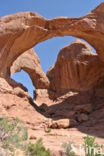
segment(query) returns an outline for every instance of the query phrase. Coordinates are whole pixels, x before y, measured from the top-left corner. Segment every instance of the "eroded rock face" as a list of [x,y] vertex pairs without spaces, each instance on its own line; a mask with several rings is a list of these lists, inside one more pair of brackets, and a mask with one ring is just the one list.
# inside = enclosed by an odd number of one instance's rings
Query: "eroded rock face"
[[[37,89],[49,89],[46,91],[48,99],[49,98],[48,94],[50,90],[55,93],[60,92],[58,93],[70,91],[68,90],[83,91],[93,89],[97,86],[101,86],[103,84],[104,70],[103,66],[104,56],[103,50],[104,50],[104,7],[104,3],[102,3],[89,14],[83,17],[79,18],[68,18],[62,17],[54,19],[48,20],[37,14],[32,12],[20,13],[13,15],[6,16],[0,19],[0,77],[4,78],[7,82],[7,84],[14,88],[16,85],[16,83],[10,80],[10,69],[13,64],[12,73],[23,68],[30,76],[34,84]],[[62,49],[59,54],[55,66],[48,72],[49,82],[48,79],[41,69],[40,64],[39,66],[39,61],[35,53],[27,51],[37,44],[43,41],[56,36],[66,36],[75,36],[79,38],[82,38],[92,45],[95,49],[98,55],[94,55],[90,49],[86,44],[79,41],[75,42],[69,46]],[[17,58],[17,62],[13,63]]]
[[[44,18],[34,13],[28,12],[30,13],[20,13],[13,15],[7,16],[0,19],[0,41],[1,39],[0,46],[0,53],[1,51],[0,60],[0,74],[2,77],[6,77],[7,74],[11,74],[9,73],[9,69],[10,67],[17,57],[27,50],[34,46],[44,35],[45,30],[43,28],[45,24],[46,23]],[[5,61],[5,66],[4,64]]]
[[61,49],[61,51],[60,51],[56,62],[54,66],[48,71],[47,76],[49,77],[51,84],[51,89],[55,91],[56,92],[64,92],[70,90],[82,91],[91,89],[100,84],[100,80],[103,80],[104,78],[104,63],[100,61],[100,60],[97,55],[93,54],[93,53],[87,44],[79,40],[78,40],[67,46]]
[[[0,70],[0,74],[1,76],[6,78],[8,74],[9,76],[10,74],[10,67],[17,57],[23,53],[27,50],[31,48],[35,45],[43,41],[56,36],[75,36],[81,38],[82,38],[92,45],[96,50],[101,60],[104,61],[104,43],[104,19],[103,21],[104,15],[104,3],[102,3],[89,14],[83,17],[79,18],[63,18],[65,17],[48,20],[35,13],[29,12],[24,13],[20,13],[13,15],[6,16],[0,19]],[[5,61],[5,66],[4,64]]]
[[45,89],[43,88],[48,89],[49,87],[49,81],[47,77],[44,73],[41,67],[40,62],[40,61],[37,55],[34,51],[35,50],[31,49],[27,51],[18,57],[17,59],[13,64],[11,68],[11,74],[15,74],[13,73],[18,72],[22,69],[28,73],[36,89]]

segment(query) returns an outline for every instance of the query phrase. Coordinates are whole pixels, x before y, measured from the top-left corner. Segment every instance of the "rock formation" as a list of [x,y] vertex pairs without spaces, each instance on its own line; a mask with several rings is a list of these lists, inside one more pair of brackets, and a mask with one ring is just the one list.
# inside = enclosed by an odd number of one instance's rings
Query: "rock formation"
[[22,69],[28,73],[36,89],[45,89],[43,88],[48,89],[49,87],[49,81],[48,79],[42,70],[40,63],[40,61],[37,55],[34,51],[35,50],[31,49],[29,50],[18,57],[16,61],[13,64],[11,68],[11,74],[15,74],[13,73],[18,72]]
[[61,51],[60,51],[56,62],[54,66],[48,71],[47,76],[48,76],[51,83],[51,89],[57,92],[61,93],[62,92],[66,92],[70,90],[79,91],[83,91],[91,89],[97,86],[97,85],[101,85],[99,84],[103,79],[104,81],[104,63],[100,61],[99,57],[92,52],[92,51],[87,44],[79,40],[78,40],[67,46],[61,49]]
[[[41,137],[45,140],[45,144],[53,150],[60,150],[59,141],[63,144],[63,141],[69,141],[69,132],[73,135],[74,133],[74,139],[79,145],[78,139],[79,141],[78,135],[82,136],[82,132],[102,137],[102,143],[104,143],[104,125],[102,124],[104,121],[103,116],[104,118],[104,2],[87,15],[79,18],[73,18],[61,17],[49,20],[35,13],[30,12],[22,13],[6,16],[0,19],[0,111],[0,115],[6,114],[9,117],[18,117],[28,125],[29,129],[29,134],[36,134],[36,136],[32,136],[32,138],[37,138]],[[41,67],[39,59],[37,55],[32,48],[37,44],[48,39],[57,36],[74,36],[83,39],[95,48],[96,54],[92,52],[87,43],[78,40],[60,50],[58,57],[54,66],[45,75]],[[35,103],[28,94],[26,88],[14,81],[10,78],[11,74],[19,71],[22,69],[28,73],[36,89],[34,98]],[[55,128],[49,135],[47,128]],[[61,130],[56,130],[58,129],[62,128]]]
[[[0,41],[1,39],[0,46],[0,73],[1,77],[7,77],[7,75],[10,75],[10,67],[17,57],[23,53],[37,44],[43,41],[56,36],[73,36],[77,37],[82,38],[95,48],[100,59],[103,61],[104,56],[103,52],[104,46],[103,41],[104,43],[104,20],[103,22],[104,14],[104,3],[102,3],[89,14],[83,17],[79,18],[63,18],[65,17],[48,20],[42,17],[35,13],[29,12],[24,13],[20,13],[13,15],[6,16],[0,19]],[[5,61],[5,66],[4,64]]]

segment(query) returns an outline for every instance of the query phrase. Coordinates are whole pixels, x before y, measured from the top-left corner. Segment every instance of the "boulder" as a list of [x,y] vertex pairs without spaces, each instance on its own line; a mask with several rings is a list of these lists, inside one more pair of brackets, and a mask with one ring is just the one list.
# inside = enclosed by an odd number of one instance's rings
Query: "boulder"
[[59,129],[63,128],[64,129],[74,126],[78,125],[77,121],[73,119],[60,119],[56,120],[49,120],[48,124],[47,122],[47,127],[50,128],[55,129]]
[[70,120],[68,119],[61,119],[59,120],[55,120],[57,121],[52,120],[48,123],[48,127],[51,128],[55,129],[60,128],[58,129],[63,128],[69,128],[70,124]]
[[88,115],[83,113],[78,115],[78,120],[79,122],[83,122],[88,121]]

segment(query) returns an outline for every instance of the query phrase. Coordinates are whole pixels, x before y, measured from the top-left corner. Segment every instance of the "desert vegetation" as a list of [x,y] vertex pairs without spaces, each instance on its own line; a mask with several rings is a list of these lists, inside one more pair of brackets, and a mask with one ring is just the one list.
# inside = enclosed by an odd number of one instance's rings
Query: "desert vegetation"
[[34,143],[31,143],[28,137],[28,129],[26,127],[20,120],[16,119],[12,120],[8,120],[8,118],[4,117],[0,119],[0,146],[1,148],[0,153],[1,151],[0,156],[10,156],[19,155],[19,153],[22,153],[22,155],[31,156],[50,156],[50,150],[45,148],[44,146],[41,138]]
[[[24,123],[23,123],[18,119],[9,120],[7,117],[4,117],[0,118],[0,156],[16,156],[20,154],[20,153],[25,156],[51,156],[51,152],[50,149],[46,149],[43,144],[42,138],[38,139],[35,143],[32,143],[28,136],[28,130],[25,125]],[[95,142],[96,137],[87,135],[87,136],[84,137],[83,148],[83,149],[85,156],[103,156],[103,145],[100,145]],[[64,156],[75,156],[76,154],[75,147],[72,142],[69,141],[69,142],[63,144],[62,147],[61,155]],[[50,133],[50,130],[49,131]]]

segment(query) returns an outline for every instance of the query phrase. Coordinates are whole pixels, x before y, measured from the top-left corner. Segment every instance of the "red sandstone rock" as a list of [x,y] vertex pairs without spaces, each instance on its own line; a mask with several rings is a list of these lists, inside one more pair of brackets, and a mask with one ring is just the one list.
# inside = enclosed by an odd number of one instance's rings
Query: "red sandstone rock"
[[88,121],[88,115],[83,113],[81,114],[79,114],[78,117],[78,121],[81,122]]
[[[89,14],[83,17],[79,18],[58,18],[50,20],[45,19],[37,14],[32,12],[22,13],[7,16],[0,19],[0,115],[6,114],[5,115],[12,118],[17,117],[28,125],[29,131],[29,135],[36,134],[37,139],[41,137],[43,138],[45,146],[50,148],[54,151],[60,151],[62,143],[66,142],[72,139],[75,144],[79,145],[82,141],[83,136],[87,133],[99,137],[98,140],[100,144],[104,144],[104,118],[104,99],[103,95],[104,81],[104,22],[104,3],[102,3]],[[84,43],[80,41],[75,42],[68,46],[62,49],[59,54],[55,66],[48,72],[49,82],[46,76],[41,69],[38,58],[35,53],[31,52],[33,57],[31,59],[30,54],[26,55],[33,46],[43,41],[56,36],[73,36],[84,39],[86,41],[95,48],[96,52],[99,55],[94,55],[89,47]],[[27,93],[22,90],[23,86],[15,82],[10,80],[10,69],[16,59],[20,61],[21,59],[21,63],[19,66],[15,65],[14,72],[23,67],[29,74],[33,82],[37,89],[36,91],[36,100],[42,104],[43,102],[46,103],[46,112],[42,112],[42,111],[30,98]],[[52,126],[52,122],[50,126],[57,129],[52,129],[52,133],[45,133],[44,128],[47,125],[45,121],[47,119],[47,115],[54,121]],[[77,126],[77,128],[73,128],[67,129],[71,126]],[[29,60],[28,62],[24,62],[24,57]],[[53,100],[54,98],[54,102],[50,100],[50,95]],[[79,115],[76,119],[76,113],[79,113]],[[68,128],[66,129],[59,129],[60,128]],[[51,90],[47,90],[48,87]],[[59,96],[57,99],[57,93]],[[22,53],[22,57],[20,56]],[[22,88],[18,88],[18,86]],[[77,119],[79,123],[76,121]],[[34,72],[33,74],[32,69]]]
[[68,91],[69,90],[74,90],[79,91],[88,90],[95,87],[102,78],[103,80],[104,74],[104,63],[103,63],[99,60],[98,56],[93,54],[93,53],[87,44],[79,40],[78,40],[67,46],[61,49],[61,51],[60,51],[56,62],[54,66],[48,71],[47,75],[49,78],[51,84],[51,89],[59,93],[63,93]]
[[59,119],[61,120],[53,121],[53,120],[48,123],[48,127],[51,128],[56,129],[59,128],[57,129],[64,128],[69,128],[70,124],[70,121],[67,119]]
[[45,74],[44,73],[41,67],[40,62],[40,61],[37,55],[34,51],[35,50],[31,49],[29,50],[23,54],[18,57],[13,64],[11,68],[11,74],[15,74],[13,73],[18,72],[22,69],[28,73],[32,81],[35,88],[38,89],[42,89],[46,88],[45,89],[49,88],[49,81]]
[[37,44],[43,41],[56,36],[74,36],[79,38],[83,38],[85,40],[94,47],[99,57],[103,62],[104,60],[104,55],[103,51],[104,47],[103,41],[104,42],[103,37],[104,39],[104,20],[103,22],[104,14],[104,3],[102,3],[89,14],[83,17],[79,18],[66,18],[62,17],[50,20],[47,20],[39,15],[35,13],[29,12],[24,13],[20,13],[13,15],[6,16],[0,19],[0,49],[1,53],[0,58],[0,76],[4,77],[6,78],[10,76],[10,67],[17,57],[23,53]]

